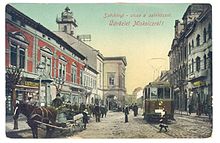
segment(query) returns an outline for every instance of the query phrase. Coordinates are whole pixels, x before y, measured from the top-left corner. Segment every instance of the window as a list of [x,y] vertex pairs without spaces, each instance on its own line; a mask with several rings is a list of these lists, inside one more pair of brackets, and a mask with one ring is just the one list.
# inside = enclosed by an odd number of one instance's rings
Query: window
[[211,39],[212,37],[212,28],[211,23],[209,23],[208,28],[208,39]]
[[102,67],[100,62],[99,64],[99,69],[100,73],[102,71]]
[[80,68],[80,84],[83,85],[83,72]]
[[189,54],[191,54],[191,44],[189,42]]
[[14,15],[12,15],[12,20],[13,22],[17,22],[16,16]]
[[196,60],[196,71],[200,71],[200,57],[197,57]]
[[11,65],[16,66],[17,66],[17,53],[18,55],[17,50],[17,46],[13,46],[15,45],[11,46],[11,49],[10,53],[11,51],[10,57],[11,55],[10,60],[11,58],[10,62],[11,60]]
[[84,77],[86,78],[86,86],[88,86],[88,76]]
[[52,75],[51,74],[51,67],[52,69],[51,62],[51,58],[46,56],[47,55],[42,54],[41,61],[41,63],[44,69],[45,74],[48,76]]
[[26,38],[21,32],[16,31],[14,32],[9,32],[8,34],[10,38],[9,43],[10,57],[10,61],[9,61],[12,66],[17,66],[15,67],[24,69],[26,65],[25,66],[26,62],[26,55],[25,57],[27,50],[26,52],[26,47],[27,47],[29,43]]
[[72,66],[72,82],[75,83],[77,82],[77,74],[76,65],[74,63]]
[[192,40],[192,48],[194,48],[194,40]]
[[150,97],[150,88],[145,88],[144,91],[144,97],[145,99],[149,99]]
[[67,32],[67,27],[68,26],[64,25],[64,32]]
[[170,88],[166,87],[165,90],[165,99],[170,99]]
[[22,20],[20,24],[22,27],[25,27],[25,24]]
[[47,57],[46,64],[46,71],[47,75],[51,75],[51,58]]
[[12,42],[11,41],[10,48],[10,59],[11,65],[24,69],[25,67],[25,48],[22,47],[16,43]]
[[188,58],[187,57],[187,46],[185,46],[184,51],[184,59]]
[[148,88],[147,97],[147,99],[150,99],[150,88]]
[[153,88],[153,86],[150,90],[151,94],[151,99],[157,99],[157,88]]
[[64,63],[60,63],[59,66],[59,78],[65,79],[66,69],[66,65]]
[[204,55],[203,59],[204,57],[204,69],[206,69],[207,62],[206,59],[206,55]]
[[192,58],[192,74],[194,71],[194,60]]
[[200,36],[201,35],[197,34],[196,41],[196,46],[200,46]]
[[206,34],[207,36],[206,28],[204,28],[203,33],[203,42],[206,43]]
[[191,64],[189,64],[189,70],[188,70],[190,74],[191,72]]
[[157,91],[158,95],[158,99],[163,99],[163,88],[158,88],[158,93]]
[[111,86],[115,85],[115,73],[108,73],[108,84]]

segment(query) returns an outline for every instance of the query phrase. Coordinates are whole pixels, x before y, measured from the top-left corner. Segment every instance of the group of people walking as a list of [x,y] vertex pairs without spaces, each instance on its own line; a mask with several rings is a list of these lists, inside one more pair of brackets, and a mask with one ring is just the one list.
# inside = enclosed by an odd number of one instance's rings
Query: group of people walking
[[103,105],[104,104],[100,105],[96,104],[93,109],[92,112],[93,110],[93,118],[95,115],[96,121],[96,122],[100,122],[100,118],[102,117],[103,119],[104,115],[106,118],[107,113],[108,109],[107,111],[107,106]]
[[129,106],[125,106],[124,110],[123,111],[125,115],[125,123],[129,122],[128,121],[128,118],[129,112],[132,108],[134,115],[135,118],[138,114],[138,107],[136,103],[133,105],[133,104]]

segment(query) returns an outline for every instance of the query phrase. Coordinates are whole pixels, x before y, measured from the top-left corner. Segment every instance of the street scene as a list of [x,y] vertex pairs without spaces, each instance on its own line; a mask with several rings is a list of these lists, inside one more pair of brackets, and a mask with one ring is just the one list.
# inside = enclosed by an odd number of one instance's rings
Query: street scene
[[[198,117],[195,115],[190,116],[183,113],[182,114],[178,113],[175,114],[176,120],[169,124],[168,132],[159,132],[159,124],[155,123],[148,123],[144,120],[142,115],[138,114],[135,118],[132,111],[131,110],[128,119],[128,123],[124,123],[125,118],[123,112],[115,112],[109,111],[107,117],[101,118],[101,121],[97,123],[94,117],[90,119],[86,129],[81,131],[72,132],[72,134],[62,133],[57,132],[53,137],[66,138],[89,139],[93,139],[98,138],[102,139],[109,138],[107,139],[118,138],[175,138],[205,138],[210,137],[212,132],[211,128],[211,124],[206,116]],[[14,138],[19,138],[23,137],[28,138],[32,138],[31,130],[26,130],[28,126],[24,120],[21,120],[20,127],[21,125],[21,130],[18,132],[14,132],[12,131],[7,135]],[[41,130],[40,134],[40,138],[45,138],[45,131]],[[13,128],[13,124],[7,126]]]
[[212,5],[200,3],[186,4],[148,4],[144,3],[140,4],[115,4],[111,3],[107,4],[54,4],[10,3],[5,6],[5,87],[5,134],[7,138],[56,138],[79,139],[131,139],[146,138],[150,139],[167,138],[211,138],[213,130],[212,49]]

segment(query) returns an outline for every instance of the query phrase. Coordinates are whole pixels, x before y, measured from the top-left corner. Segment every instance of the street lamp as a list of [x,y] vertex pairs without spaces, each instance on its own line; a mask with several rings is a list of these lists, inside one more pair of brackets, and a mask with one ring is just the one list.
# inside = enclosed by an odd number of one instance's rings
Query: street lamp
[[41,99],[41,83],[42,75],[44,67],[41,63],[37,66],[37,70],[40,70],[38,71],[39,77],[39,104],[41,107],[41,101],[40,103]]

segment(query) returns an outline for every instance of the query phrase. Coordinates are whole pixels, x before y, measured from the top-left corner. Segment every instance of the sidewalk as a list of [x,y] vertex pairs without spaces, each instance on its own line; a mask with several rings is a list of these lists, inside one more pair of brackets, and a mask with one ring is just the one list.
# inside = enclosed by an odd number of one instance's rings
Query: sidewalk
[[204,114],[203,114],[199,116],[195,113],[191,113],[191,115],[186,111],[175,110],[174,113],[177,114],[191,117],[198,118],[202,119],[206,121],[209,121],[209,116]]
[[30,128],[26,122],[27,121],[25,116],[21,115],[19,115],[18,122],[18,129],[14,130],[16,129],[12,129],[14,128],[14,121],[12,116],[6,116],[6,125],[5,123],[6,127],[6,133],[11,132],[19,132],[23,131],[30,130]]

